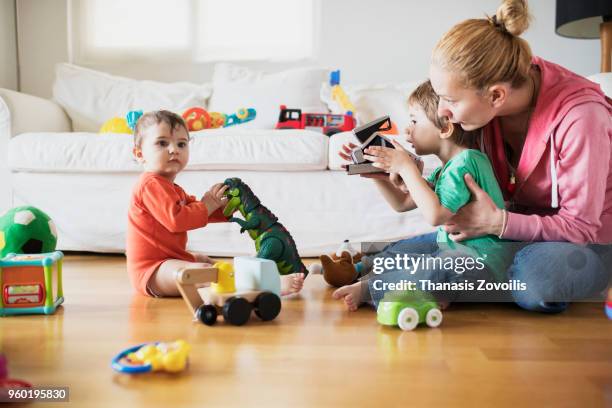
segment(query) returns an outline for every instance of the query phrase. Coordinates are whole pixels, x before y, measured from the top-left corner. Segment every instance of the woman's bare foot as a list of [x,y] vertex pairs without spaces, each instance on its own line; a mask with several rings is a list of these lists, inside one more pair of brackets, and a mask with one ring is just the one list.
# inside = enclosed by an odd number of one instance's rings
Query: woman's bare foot
[[281,275],[281,296],[284,296],[299,292],[302,289],[304,281],[304,273],[295,273],[287,275]]
[[362,286],[361,282],[357,282],[350,285],[346,285],[334,291],[332,295],[333,299],[342,299],[347,307],[348,311],[352,312],[357,310],[359,306],[363,303],[361,299],[362,290]]

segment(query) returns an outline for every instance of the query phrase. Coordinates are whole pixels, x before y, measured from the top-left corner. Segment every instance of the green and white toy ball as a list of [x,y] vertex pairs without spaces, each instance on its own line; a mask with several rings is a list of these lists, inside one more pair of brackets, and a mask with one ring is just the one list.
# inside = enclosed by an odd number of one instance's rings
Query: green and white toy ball
[[0,216],[0,259],[10,253],[25,254],[45,253],[54,251],[57,243],[57,231],[55,225],[49,216],[42,211],[34,207],[28,206],[21,206],[9,210]]

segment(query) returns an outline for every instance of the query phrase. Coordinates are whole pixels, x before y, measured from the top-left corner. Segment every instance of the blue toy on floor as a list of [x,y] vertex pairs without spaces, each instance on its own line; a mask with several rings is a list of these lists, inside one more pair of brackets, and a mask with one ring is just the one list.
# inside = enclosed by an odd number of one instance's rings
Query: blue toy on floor
[[607,315],[609,319],[612,319],[612,287],[608,292],[608,296],[607,300],[605,304],[605,310]]

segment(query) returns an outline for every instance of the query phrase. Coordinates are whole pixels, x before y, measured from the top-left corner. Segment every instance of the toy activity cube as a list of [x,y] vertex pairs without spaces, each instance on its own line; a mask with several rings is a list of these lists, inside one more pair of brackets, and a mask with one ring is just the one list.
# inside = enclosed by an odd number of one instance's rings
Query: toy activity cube
[[52,314],[64,302],[62,283],[62,267],[63,253],[58,251],[48,253],[38,254],[9,254],[4,258],[0,259],[0,316],[31,314]]

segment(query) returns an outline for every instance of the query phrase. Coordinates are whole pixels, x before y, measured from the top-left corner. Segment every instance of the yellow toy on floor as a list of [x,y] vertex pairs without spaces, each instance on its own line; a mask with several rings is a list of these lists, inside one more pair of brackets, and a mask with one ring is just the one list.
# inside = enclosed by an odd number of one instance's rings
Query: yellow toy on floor
[[165,371],[171,373],[176,373],[182,371],[186,368],[190,349],[190,345],[183,340],[179,340],[169,343],[150,343],[141,345],[125,350],[116,356],[112,362],[112,368],[119,372],[133,374],[160,371]]

